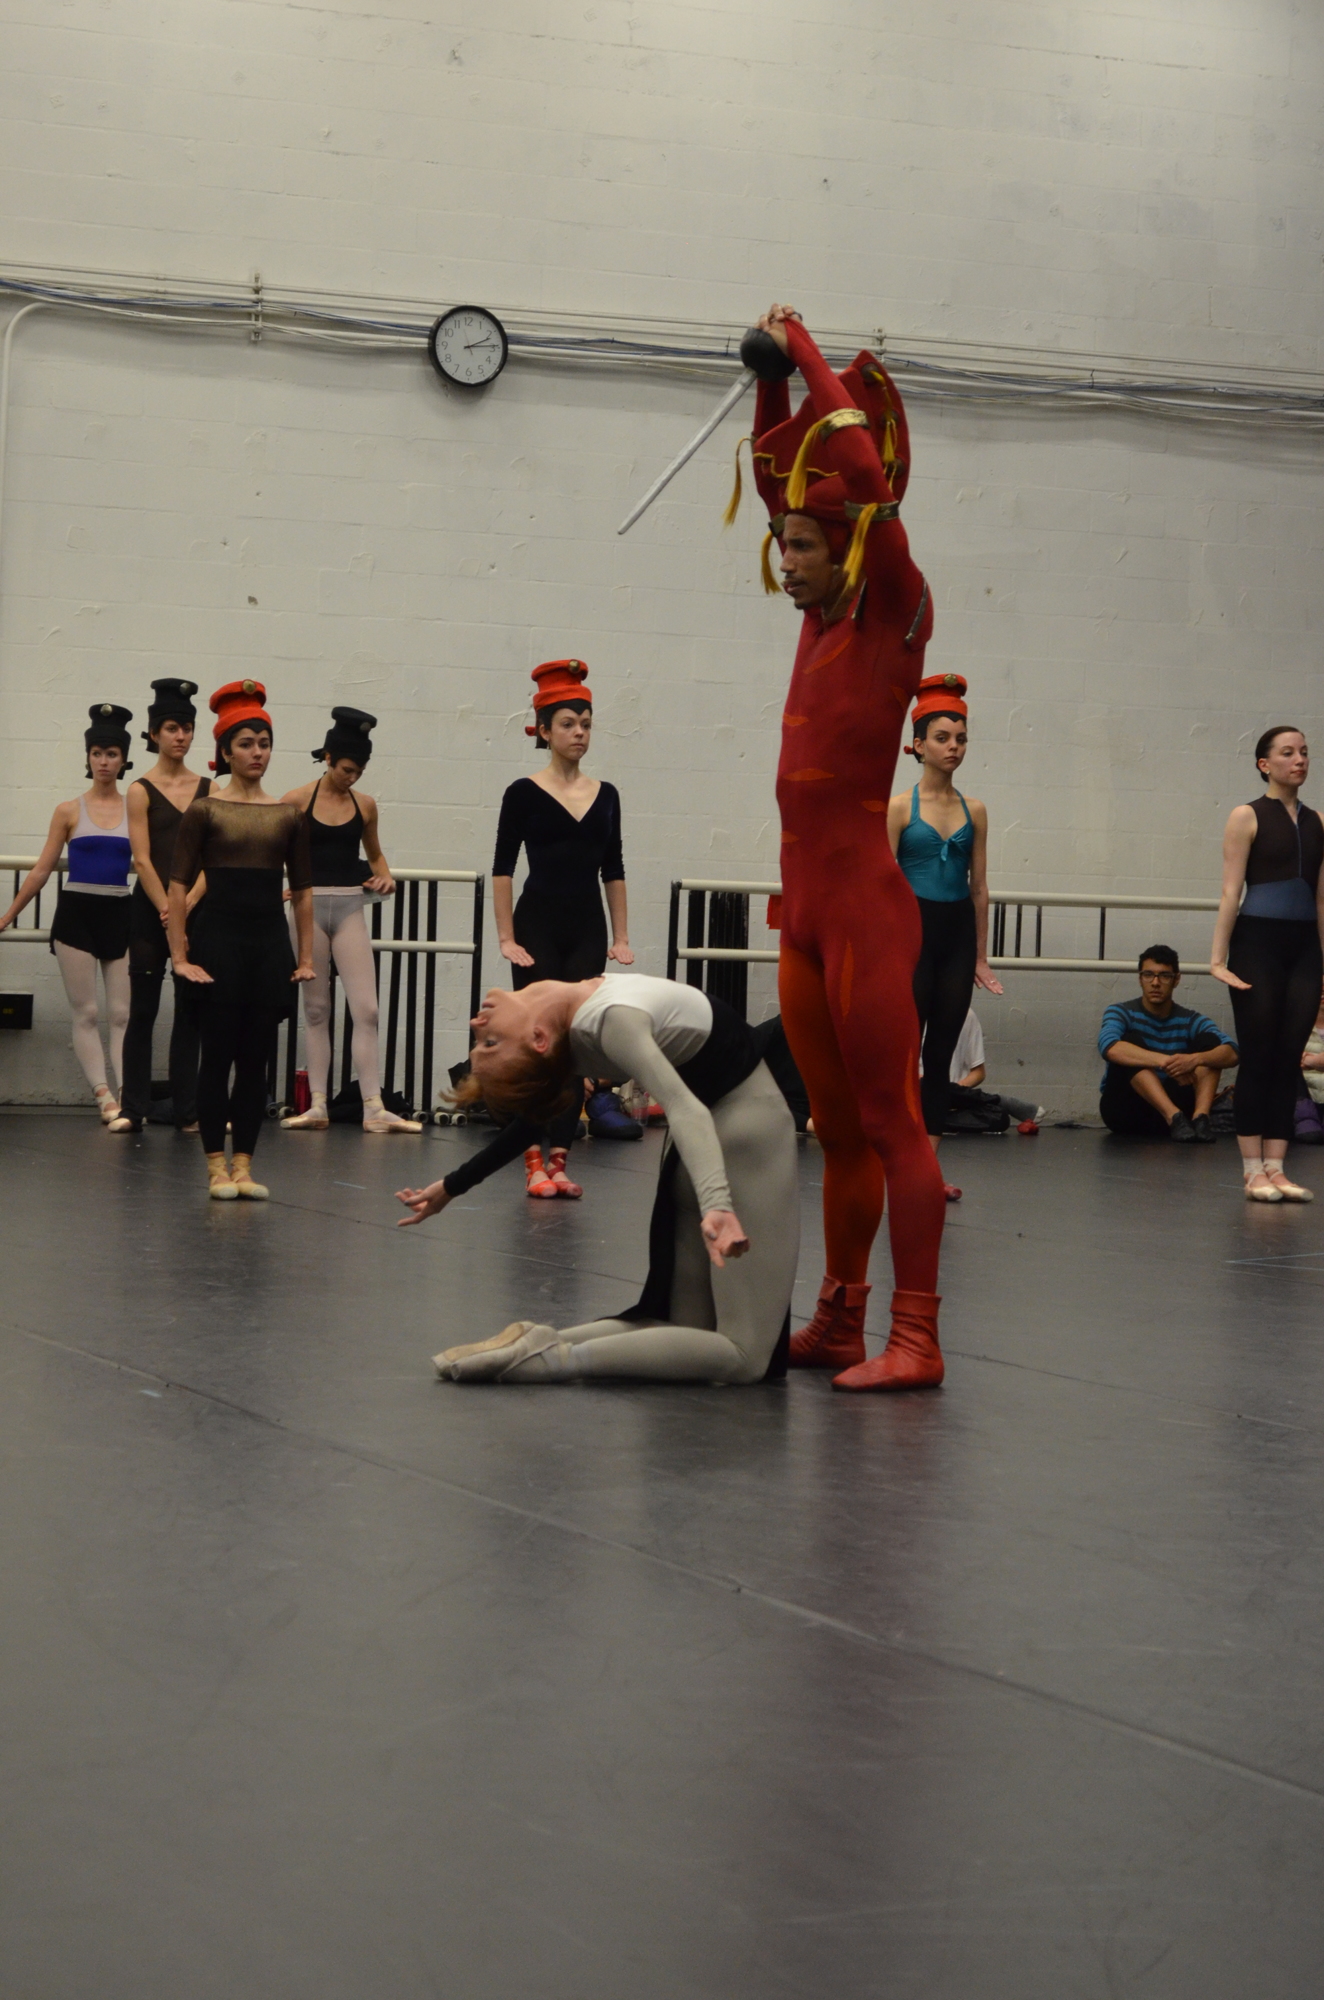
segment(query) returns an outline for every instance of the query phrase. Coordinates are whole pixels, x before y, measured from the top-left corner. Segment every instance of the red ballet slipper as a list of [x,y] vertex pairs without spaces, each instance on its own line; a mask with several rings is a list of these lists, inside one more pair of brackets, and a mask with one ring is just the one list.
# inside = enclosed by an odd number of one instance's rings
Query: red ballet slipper
[[526,1194],[537,1198],[554,1199],[557,1195],[557,1190],[544,1164],[541,1149],[535,1146],[527,1150],[523,1156],[526,1170]]
[[566,1170],[568,1154],[566,1148],[551,1148],[549,1156],[548,1173],[557,1195],[564,1198],[581,1199],[583,1192],[582,1186],[570,1179]]
[[1031,1117],[1017,1124],[1017,1133],[1022,1136],[1034,1136],[1038,1135],[1040,1128],[1036,1120]]
[[880,1356],[850,1368],[835,1378],[832,1387],[848,1391],[894,1391],[940,1387],[945,1371],[937,1336],[937,1311],[941,1298],[934,1294],[896,1290],[891,1300],[892,1326],[886,1347]]
[[963,1190],[955,1185],[944,1183],[944,1194],[946,1201],[950,1203],[958,1201],[962,1198]]
[[865,1360],[863,1325],[865,1308],[871,1287],[866,1284],[848,1284],[829,1275],[823,1279],[814,1316],[808,1324],[793,1335],[789,1345],[788,1366],[792,1368],[847,1369]]

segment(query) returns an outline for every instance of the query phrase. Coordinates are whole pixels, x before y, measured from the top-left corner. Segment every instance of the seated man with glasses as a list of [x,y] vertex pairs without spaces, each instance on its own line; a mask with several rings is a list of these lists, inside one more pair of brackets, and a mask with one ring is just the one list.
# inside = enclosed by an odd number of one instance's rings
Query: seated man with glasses
[[1097,1046],[1107,1065],[1101,1086],[1100,1114],[1111,1132],[1131,1136],[1166,1136],[1176,1142],[1215,1142],[1209,1114],[1218,1088],[1220,1072],[1237,1065],[1238,1049],[1207,1016],[1174,1004],[1174,990],[1181,977],[1177,953],[1165,944],[1147,948],[1139,958],[1140,997],[1134,1001],[1112,1004],[1105,1010]]

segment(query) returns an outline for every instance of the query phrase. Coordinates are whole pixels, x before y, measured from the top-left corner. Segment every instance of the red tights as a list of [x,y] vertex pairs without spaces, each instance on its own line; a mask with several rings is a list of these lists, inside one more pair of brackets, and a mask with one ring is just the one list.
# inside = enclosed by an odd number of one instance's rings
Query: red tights
[[832,950],[827,967],[782,940],[779,970],[780,1005],[786,1035],[809,1096],[816,1134],[824,1152],[824,1219],[828,1273],[846,1284],[864,1283],[887,1192],[894,1284],[898,1290],[935,1293],[945,1205],[942,1177],[921,1116],[918,1075],[918,1027],[912,992],[912,968],[905,952],[863,949],[857,961],[850,941]]

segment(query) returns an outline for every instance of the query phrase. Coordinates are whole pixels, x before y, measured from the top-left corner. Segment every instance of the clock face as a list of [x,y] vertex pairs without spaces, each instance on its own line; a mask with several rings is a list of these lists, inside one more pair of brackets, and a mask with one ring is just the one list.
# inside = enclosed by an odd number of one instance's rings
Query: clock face
[[450,310],[437,320],[428,337],[429,352],[434,365],[445,380],[462,387],[478,387],[493,381],[505,365],[509,353],[505,330],[493,314],[482,308],[461,306]]

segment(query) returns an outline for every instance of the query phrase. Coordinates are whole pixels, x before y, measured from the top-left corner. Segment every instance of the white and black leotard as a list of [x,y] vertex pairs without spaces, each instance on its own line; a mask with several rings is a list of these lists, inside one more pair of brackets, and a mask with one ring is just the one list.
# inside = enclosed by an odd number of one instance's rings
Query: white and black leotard
[[[617,1316],[560,1331],[575,1375],[751,1383],[765,1378],[786,1326],[798,1255],[799,1211],[795,1127],[786,1102],[759,1056],[752,1029],[733,1009],[689,986],[643,975],[623,974],[604,979],[571,1019],[570,1042],[576,1068],[614,1081],[639,1080],[667,1113],[668,1133],[651,1222],[648,1278],[638,1304]],[[719,1270],[711,1265],[698,1224],[711,1209],[734,1210],[750,1239],[750,1253]],[[463,1192],[504,1162],[493,1156],[518,1157],[528,1128],[515,1123],[485,1152],[444,1180],[448,1193]]]

